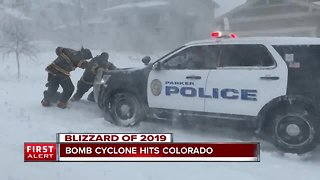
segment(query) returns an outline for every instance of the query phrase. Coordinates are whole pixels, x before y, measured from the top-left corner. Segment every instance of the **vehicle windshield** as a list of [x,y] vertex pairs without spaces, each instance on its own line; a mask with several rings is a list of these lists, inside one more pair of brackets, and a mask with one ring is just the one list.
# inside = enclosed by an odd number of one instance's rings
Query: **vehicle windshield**
[[154,62],[153,64],[154,64],[163,60],[164,59],[165,59],[169,56],[176,52],[177,51],[178,51],[186,46],[182,46],[178,48],[165,55],[159,59]]

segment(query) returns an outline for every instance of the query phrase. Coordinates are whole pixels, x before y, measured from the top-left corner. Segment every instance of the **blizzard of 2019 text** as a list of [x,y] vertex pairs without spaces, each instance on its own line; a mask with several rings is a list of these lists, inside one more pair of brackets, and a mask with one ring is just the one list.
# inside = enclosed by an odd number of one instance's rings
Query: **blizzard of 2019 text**
[[126,143],[130,142],[135,143],[142,142],[140,143],[157,142],[163,142],[163,143],[172,141],[172,137],[169,133],[167,134],[58,134],[58,142],[63,143],[78,143],[83,142],[87,143],[94,142],[94,143],[101,142],[108,142],[117,143],[117,142],[121,143],[126,142]]

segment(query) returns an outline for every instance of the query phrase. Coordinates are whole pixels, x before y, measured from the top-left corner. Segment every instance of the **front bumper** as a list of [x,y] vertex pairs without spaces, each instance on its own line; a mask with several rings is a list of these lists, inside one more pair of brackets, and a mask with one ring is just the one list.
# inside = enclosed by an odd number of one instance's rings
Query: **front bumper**
[[94,85],[93,84],[94,92],[94,97],[96,102],[99,102],[99,97],[100,99],[102,92],[101,92],[104,88],[104,90],[108,87],[110,83],[109,83],[111,76],[115,76],[120,73],[126,73],[126,71],[120,70],[110,70],[106,71],[102,69],[99,69],[95,78]]
[[106,88],[107,86],[107,80],[112,76],[110,75],[105,75],[105,71],[103,70],[98,70],[98,72],[95,79],[93,87],[94,96],[95,102],[97,102],[98,104],[99,100],[100,94],[103,87]]

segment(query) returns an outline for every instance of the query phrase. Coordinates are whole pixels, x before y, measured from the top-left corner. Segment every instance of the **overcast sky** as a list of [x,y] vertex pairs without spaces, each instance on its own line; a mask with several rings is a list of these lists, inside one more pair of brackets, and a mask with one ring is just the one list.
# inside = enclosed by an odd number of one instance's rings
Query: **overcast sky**
[[229,11],[246,2],[246,0],[215,0],[220,6],[221,7],[216,10],[216,17],[218,17]]

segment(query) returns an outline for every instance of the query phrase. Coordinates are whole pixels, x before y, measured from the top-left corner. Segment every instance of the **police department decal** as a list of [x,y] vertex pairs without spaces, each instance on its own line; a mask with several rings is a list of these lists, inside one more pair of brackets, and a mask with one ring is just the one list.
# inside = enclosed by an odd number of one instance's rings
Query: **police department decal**
[[161,94],[162,86],[161,81],[157,79],[154,79],[151,83],[151,91],[154,96],[159,96]]

